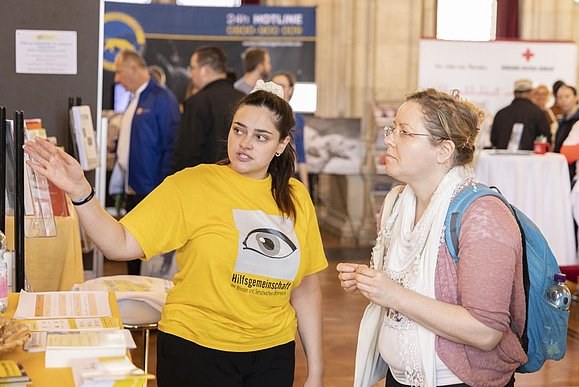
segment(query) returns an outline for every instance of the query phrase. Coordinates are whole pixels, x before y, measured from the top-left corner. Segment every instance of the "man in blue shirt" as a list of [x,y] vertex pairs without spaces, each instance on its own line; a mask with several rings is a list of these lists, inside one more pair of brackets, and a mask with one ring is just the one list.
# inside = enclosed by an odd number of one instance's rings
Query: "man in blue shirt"
[[[133,94],[130,102],[122,117],[117,152],[117,164],[114,168],[122,172],[126,197],[126,208],[128,212],[133,208],[171,173],[171,162],[173,155],[175,138],[180,116],[179,105],[174,95],[167,89],[156,82],[150,75],[145,61],[138,53],[128,50],[123,50],[117,56],[115,62],[115,81]],[[140,271],[140,260],[128,261],[129,274],[138,275]]]

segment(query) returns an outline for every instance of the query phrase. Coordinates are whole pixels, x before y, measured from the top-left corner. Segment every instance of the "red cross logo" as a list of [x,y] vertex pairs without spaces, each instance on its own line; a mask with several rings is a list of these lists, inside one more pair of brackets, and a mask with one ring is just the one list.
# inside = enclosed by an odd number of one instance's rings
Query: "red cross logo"
[[526,51],[524,51],[522,55],[526,60],[528,62],[529,62],[531,58],[535,55],[531,50],[527,48]]

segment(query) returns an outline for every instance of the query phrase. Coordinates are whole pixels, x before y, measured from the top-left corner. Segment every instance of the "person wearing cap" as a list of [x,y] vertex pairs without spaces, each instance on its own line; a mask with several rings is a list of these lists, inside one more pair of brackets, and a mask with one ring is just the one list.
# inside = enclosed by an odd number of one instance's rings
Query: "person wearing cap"
[[533,85],[531,81],[527,79],[516,80],[514,87],[514,98],[511,104],[498,111],[494,118],[491,131],[491,141],[493,148],[500,149],[507,149],[510,140],[514,124],[523,124],[523,131],[519,143],[518,150],[533,150],[534,144],[534,140],[539,136],[545,136],[549,142],[551,137],[549,125],[542,110],[531,101],[531,92],[533,89]]

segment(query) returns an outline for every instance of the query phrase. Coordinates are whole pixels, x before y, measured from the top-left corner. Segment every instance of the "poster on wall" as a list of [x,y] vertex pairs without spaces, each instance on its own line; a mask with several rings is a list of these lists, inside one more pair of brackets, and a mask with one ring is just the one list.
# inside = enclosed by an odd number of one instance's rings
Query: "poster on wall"
[[77,74],[77,31],[31,30],[17,29],[15,32],[15,47],[16,73],[21,74],[65,74],[72,75]]
[[315,7],[274,7],[246,6],[233,8],[221,7],[191,7],[172,5],[150,4],[146,5],[106,2],[104,22],[104,48],[103,105],[105,109],[113,107],[114,84],[114,60],[119,51],[126,48],[134,49],[142,54],[149,65],[157,65],[165,71],[167,85],[173,92],[179,101],[183,101],[189,82],[189,72],[187,68],[192,54],[197,47],[204,45],[214,45],[223,49],[228,57],[228,68],[238,76],[243,75],[241,55],[248,47],[259,47],[267,50],[271,57],[272,71],[286,70],[295,73],[299,82],[315,83]]
[[524,78],[531,80],[535,86],[543,83],[550,88],[557,79],[572,85],[576,84],[576,64],[577,50],[575,42],[513,41],[500,41],[482,42],[448,41],[429,39],[421,39],[419,47],[419,88],[433,87],[448,91],[457,89],[463,97],[483,108],[487,116],[480,140],[482,145],[490,145],[490,125],[496,112],[510,103],[514,97],[513,93],[514,81]]
[[305,116],[304,140],[308,170],[310,173],[321,174],[356,175],[360,173],[362,148],[360,127],[361,129],[361,124],[360,119],[355,118],[336,118],[332,119],[309,116]]

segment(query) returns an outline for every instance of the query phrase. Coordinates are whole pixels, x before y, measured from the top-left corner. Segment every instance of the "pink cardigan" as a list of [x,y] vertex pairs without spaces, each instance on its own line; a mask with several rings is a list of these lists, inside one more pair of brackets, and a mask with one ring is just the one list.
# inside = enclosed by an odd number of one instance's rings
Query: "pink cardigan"
[[524,290],[522,279],[522,251],[520,231],[508,208],[499,199],[492,197],[483,197],[475,201],[463,216],[459,238],[459,263],[455,264],[444,242],[440,246],[436,270],[435,285],[435,294],[437,299],[449,303],[462,305],[477,319],[487,326],[504,332],[503,338],[495,348],[488,352],[466,345],[453,342],[441,337],[436,336],[436,351],[440,358],[464,383],[474,386],[503,386],[508,383],[513,373],[519,365],[526,362],[527,358],[516,336],[509,327],[510,319],[513,318],[519,332],[523,332],[526,315]]

